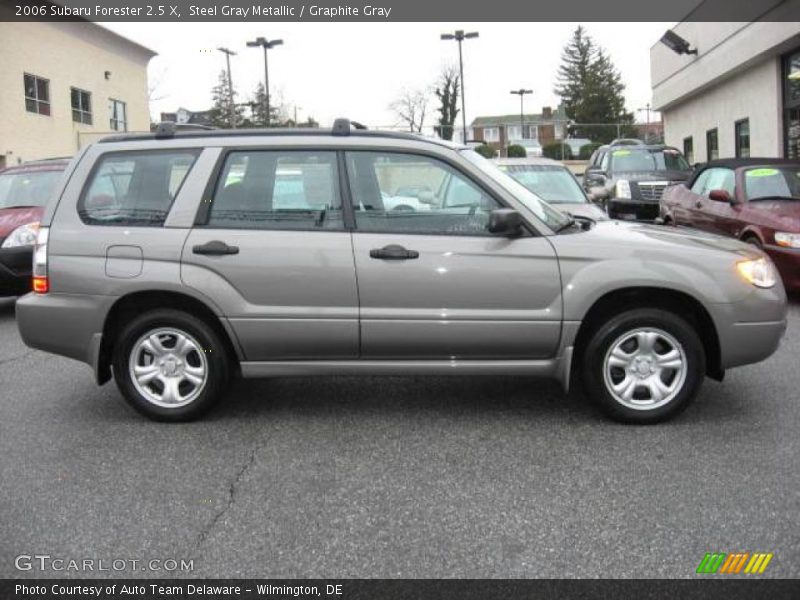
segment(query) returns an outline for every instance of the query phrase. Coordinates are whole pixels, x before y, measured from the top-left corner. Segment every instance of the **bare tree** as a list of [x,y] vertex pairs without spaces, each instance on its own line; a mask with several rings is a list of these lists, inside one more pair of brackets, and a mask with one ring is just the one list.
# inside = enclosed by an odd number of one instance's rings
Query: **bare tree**
[[410,131],[420,133],[423,128],[429,100],[428,91],[419,89],[413,90],[404,88],[396,100],[389,105],[389,109],[393,111],[399,120],[409,127]]
[[450,65],[443,67],[435,88],[434,92],[439,101],[439,106],[437,109],[439,116],[436,128],[437,134],[443,139],[448,140],[452,140],[454,135],[454,124],[459,113],[458,102],[460,91],[460,83],[458,71],[455,66]]

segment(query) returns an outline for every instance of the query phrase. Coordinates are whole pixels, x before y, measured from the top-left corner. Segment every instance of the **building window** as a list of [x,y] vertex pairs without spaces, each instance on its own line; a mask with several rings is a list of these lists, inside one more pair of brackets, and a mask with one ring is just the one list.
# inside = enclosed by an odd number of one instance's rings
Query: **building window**
[[686,160],[689,164],[694,164],[693,138],[690,136],[683,139],[683,153]]
[[522,140],[522,130],[521,126],[517,125],[512,125],[507,127],[508,139],[509,141],[514,140]]
[[717,128],[706,131],[707,161],[715,160],[719,158],[718,135],[718,131]]
[[91,100],[91,95],[89,92],[75,88],[71,88],[71,96],[72,118],[74,122],[92,125]]
[[483,129],[483,140],[486,142],[499,142],[499,127],[487,127]]
[[49,86],[49,80],[38,77],[34,75],[24,74],[25,103],[27,111],[49,116],[51,113],[50,107]]
[[750,142],[749,119],[744,119],[736,122],[735,125],[735,156],[738,158],[750,158]]
[[125,132],[127,131],[127,124],[126,103],[115,99],[109,99],[109,106],[110,126],[111,130]]
[[784,138],[783,142],[784,150],[784,157],[796,160],[800,155],[800,49],[797,49],[783,57],[783,106]]

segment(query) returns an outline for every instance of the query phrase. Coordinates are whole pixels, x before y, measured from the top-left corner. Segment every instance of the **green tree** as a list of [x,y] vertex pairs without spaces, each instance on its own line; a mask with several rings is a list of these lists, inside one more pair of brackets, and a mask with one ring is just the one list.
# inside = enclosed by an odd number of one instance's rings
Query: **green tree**
[[[267,126],[265,115],[266,101],[264,84],[259,82],[250,102],[252,117],[252,127],[263,128]],[[270,127],[283,127],[290,125],[282,121],[280,113],[280,107],[274,104],[274,97],[271,97],[270,112]]]
[[[633,114],[625,111],[624,84],[620,74],[604,50],[597,46],[582,26],[578,26],[562,52],[562,63],[559,69],[554,92],[561,97],[567,117],[576,123],[572,133],[574,137],[585,137],[597,142],[607,143],[617,136],[627,137],[634,134],[633,123]],[[607,126],[584,125],[609,123]]]
[[240,127],[244,122],[244,107],[236,103],[237,92],[233,89],[233,98],[230,97],[230,92],[229,81],[226,70],[222,70],[219,75],[218,84],[211,89],[212,101],[212,107],[210,110],[210,118],[213,125],[217,127],[224,128]]
[[527,156],[527,152],[523,146],[515,144],[512,144],[507,147],[507,158],[524,158]]
[[437,110],[439,115],[435,129],[440,138],[446,140],[452,140],[454,135],[454,124],[459,113],[458,104],[460,89],[460,81],[459,76],[454,67],[445,67],[442,72],[434,92],[439,102],[439,106]]

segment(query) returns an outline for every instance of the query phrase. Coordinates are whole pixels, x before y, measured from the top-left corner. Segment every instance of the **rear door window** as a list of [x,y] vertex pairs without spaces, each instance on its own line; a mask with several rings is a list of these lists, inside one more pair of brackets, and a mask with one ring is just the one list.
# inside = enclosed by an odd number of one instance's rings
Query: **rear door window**
[[343,220],[338,183],[336,152],[290,151],[255,151],[232,151],[225,160],[212,202],[206,226],[215,228],[312,230],[317,229],[343,229]]
[[112,153],[100,159],[78,204],[78,213],[83,222],[92,225],[163,226],[175,198],[198,153],[192,150],[179,151],[135,152]]

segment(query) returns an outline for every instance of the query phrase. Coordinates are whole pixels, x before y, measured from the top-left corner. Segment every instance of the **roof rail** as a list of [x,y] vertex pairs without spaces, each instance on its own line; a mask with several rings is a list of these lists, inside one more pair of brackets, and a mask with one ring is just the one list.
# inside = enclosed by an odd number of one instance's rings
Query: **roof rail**
[[338,118],[334,121],[331,133],[335,136],[346,136],[350,135],[351,129],[362,130],[367,130],[366,126],[358,122],[350,120],[346,118]]
[[173,138],[175,135],[176,127],[176,123],[171,121],[161,121],[157,126],[154,133],[156,139],[160,139]]

